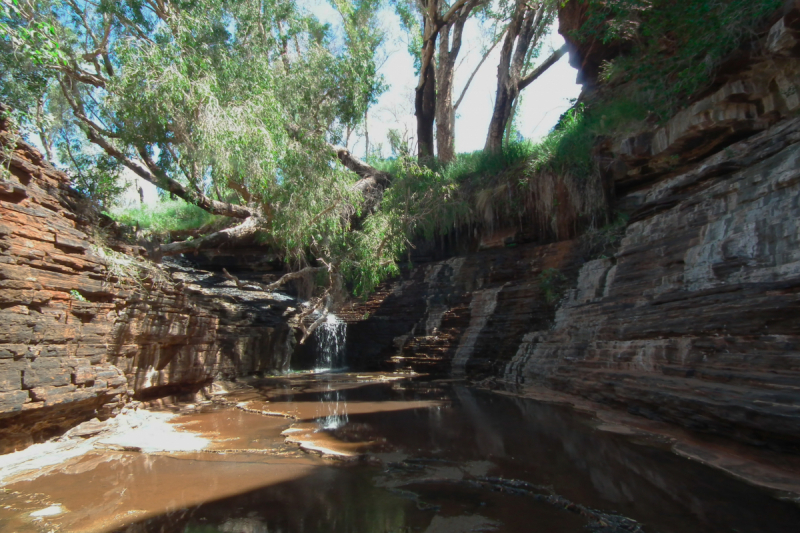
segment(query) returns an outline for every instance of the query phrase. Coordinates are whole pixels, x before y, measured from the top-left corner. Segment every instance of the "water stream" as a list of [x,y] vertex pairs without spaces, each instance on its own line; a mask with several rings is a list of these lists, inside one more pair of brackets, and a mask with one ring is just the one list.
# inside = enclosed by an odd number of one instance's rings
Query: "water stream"
[[321,430],[335,430],[345,425],[349,421],[347,411],[347,403],[345,398],[341,391],[337,390],[331,390],[323,393],[320,399],[322,409],[328,413],[323,417],[318,419],[318,425]]
[[[0,531],[37,533],[51,530],[77,532],[162,533],[460,532],[475,531],[526,532],[768,533],[796,532],[800,519],[800,506],[700,464],[680,457],[659,442],[600,431],[598,420],[564,407],[476,390],[451,381],[427,381],[389,374],[326,373],[264,379],[250,389],[228,395],[228,406],[208,406],[172,420],[178,429],[209,439],[207,451],[147,453],[100,448],[6,484],[0,494]],[[48,509],[56,514],[31,516]]]

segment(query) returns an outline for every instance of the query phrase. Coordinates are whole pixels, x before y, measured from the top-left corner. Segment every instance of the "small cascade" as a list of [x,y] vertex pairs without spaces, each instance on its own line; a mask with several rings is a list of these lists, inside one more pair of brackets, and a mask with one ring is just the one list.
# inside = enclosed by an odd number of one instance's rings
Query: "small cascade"
[[320,400],[327,415],[318,419],[319,430],[333,430],[341,427],[348,423],[347,404],[340,391],[336,390],[323,392],[323,396]]
[[339,369],[345,366],[345,358],[346,324],[333,314],[328,314],[325,321],[315,330],[317,349],[317,356],[315,364],[315,371],[324,371],[334,369]]

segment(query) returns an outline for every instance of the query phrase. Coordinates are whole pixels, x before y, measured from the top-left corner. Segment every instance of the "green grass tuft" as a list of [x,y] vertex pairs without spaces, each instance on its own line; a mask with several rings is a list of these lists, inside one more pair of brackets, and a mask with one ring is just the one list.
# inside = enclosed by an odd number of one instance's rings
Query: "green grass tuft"
[[147,204],[127,209],[114,210],[108,214],[119,223],[131,226],[138,226],[144,230],[159,234],[171,232],[195,230],[217,222],[223,217],[213,215],[198,207],[181,200],[165,201],[154,204]]

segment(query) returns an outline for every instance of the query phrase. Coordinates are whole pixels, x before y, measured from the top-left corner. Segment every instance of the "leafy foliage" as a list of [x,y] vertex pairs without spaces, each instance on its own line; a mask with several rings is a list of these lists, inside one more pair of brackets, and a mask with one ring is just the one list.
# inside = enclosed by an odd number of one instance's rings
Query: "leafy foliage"
[[[120,185],[122,165],[134,171],[144,169],[165,191],[181,186],[190,201],[202,198],[248,206],[264,223],[263,231],[291,265],[302,266],[321,257],[334,264],[341,259],[327,254],[355,254],[344,246],[335,249],[331,243],[350,227],[346,214],[358,210],[360,199],[351,189],[356,177],[341,168],[329,146],[339,142],[363,120],[366,110],[386,87],[378,73],[374,55],[383,38],[374,18],[380,0],[332,0],[342,19],[337,27],[322,23],[295,0],[199,0],[191,2],[164,2],[160,0],[131,0],[88,2],[65,0],[39,0],[34,2],[2,3],[0,44],[3,48],[0,97],[15,107],[28,135],[38,135],[50,158],[68,166],[79,188],[109,208]],[[141,224],[164,228],[198,224],[201,218],[196,213],[184,220],[182,213],[192,208],[172,210],[160,205],[152,215],[134,214]]]
[[86,302],[88,301],[78,290],[74,289],[73,289],[69,291],[69,293],[74,300],[82,302]]
[[537,278],[538,284],[547,304],[552,305],[558,302],[563,295],[566,288],[567,277],[557,269],[553,268],[549,268],[542,271]]
[[588,19],[577,35],[583,39],[594,38],[606,43],[628,41],[633,43],[633,50],[605,64],[604,77],[606,81],[622,82],[635,81],[635,91],[662,119],[666,119],[692,96],[710,83],[714,69],[734,50],[741,44],[743,38],[753,34],[766,17],[772,14],[783,4],[783,0],[687,0],[680,2],[668,0],[582,0],[589,3]]
[[[612,85],[629,83],[634,89],[568,112],[549,136],[538,143],[506,141],[500,152],[461,154],[451,164],[422,166],[409,159],[416,149],[398,130],[389,138],[396,158],[374,164],[393,176],[377,211],[361,214],[363,197],[352,187],[357,178],[339,165],[329,145],[343,142],[385,88],[374,59],[383,37],[374,19],[381,0],[330,0],[342,19],[336,27],[321,22],[294,0],[197,0],[190,2],[131,0],[86,2],[69,0],[0,1],[0,98],[12,105],[27,134],[38,136],[50,159],[67,165],[79,188],[109,209],[119,191],[123,168],[147,170],[165,191],[178,185],[189,192],[189,201],[202,197],[248,207],[261,222],[264,238],[294,269],[313,263],[334,265],[356,294],[365,295],[396,269],[415,239],[445,235],[457,229],[538,214],[537,224],[557,226],[559,191],[573,201],[575,213],[602,227],[598,173],[591,154],[598,137],[636,126],[654,109],[663,118],[707,84],[712,71],[782,0],[589,0],[590,16],[580,36],[609,42],[626,38],[634,49],[605,66],[605,80]],[[179,201],[116,213],[117,219],[157,232],[203,228],[221,222],[198,207]],[[502,0],[477,11],[496,41],[519,3]],[[422,46],[422,15],[415,4],[399,0],[395,4],[403,24],[411,33],[410,47],[417,60]],[[524,56],[522,67],[530,67],[542,48],[539,39]],[[619,233],[616,225],[597,234],[603,244]],[[542,285],[558,285],[558,275],[549,273]]]

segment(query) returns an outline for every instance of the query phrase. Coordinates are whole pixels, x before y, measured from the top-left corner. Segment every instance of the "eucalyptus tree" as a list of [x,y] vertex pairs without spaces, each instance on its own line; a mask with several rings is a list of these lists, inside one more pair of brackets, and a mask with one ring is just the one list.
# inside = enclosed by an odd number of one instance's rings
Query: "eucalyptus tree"
[[566,44],[555,51],[542,62],[534,68],[535,61],[540,55],[543,45],[543,40],[554,21],[560,0],[502,0],[496,16],[500,20],[507,20],[506,24],[497,72],[497,87],[494,108],[488,131],[485,150],[491,152],[499,151],[502,147],[504,138],[511,126],[520,92],[530,85],[561,58],[567,51]]
[[[330,253],[313,235],[345,228],[351,221],[343,212],[354,213],[362,209],[359,187],[354,187],[355,176],[340,165],[330,164],[337,159],[363,177],[377,173],[351,156],[347,150],[335,148],[346,128],[356,126],[384,88],[373,58],[382,38],[373,19],[380,0],[334,0],[342,21],[336,28],[320,21],[292,0],[30,0],[18,2],[4,0],[2,96],[13,105],[30,108],[38,102],[52,102],[53,87],[70,114],[56,133],[43,134],[73,152],[93,153],[86,140],[100,153],[162,189],[212,213],[248,221],[207,242],[261,230],[285,251],[287,258],[301,266],[318,254]],[[180,253],[188,244],[164,246],[164,253]],[[27,37],[33,32],[40,41],[31,46]],[[17,80],[31,80],[22,88]]]
[[415,93],[415,112],[417,127],[418,156],[421,162],[431,159],[435,155],[434,138],[434,125],[437,124],[437,135],[440,160],[449,161],[454,158],[454,111],[452,101],[453,77],[457,58],[460,52],[464,25],[469,17],[487,4],[489,0],[400,0],[395,4],[403,25],[411,35],[410,52],[415,61],[418,77]]

